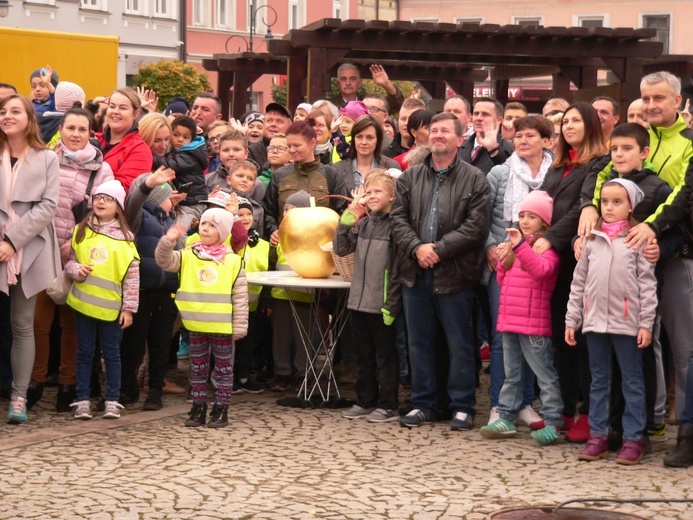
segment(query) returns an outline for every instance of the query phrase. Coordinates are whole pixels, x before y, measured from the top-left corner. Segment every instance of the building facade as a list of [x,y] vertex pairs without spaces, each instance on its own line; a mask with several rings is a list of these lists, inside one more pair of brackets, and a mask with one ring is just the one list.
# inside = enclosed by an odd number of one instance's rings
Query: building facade
[[[0,19],[0,26],[72,33],[115,36],[120,40],[119,46],[117,86],[131,85],[131,79],[142,65],[162,59],[176,59],[180,57],[180,50],[183,43],[180,33],[180,0],[34,0],[28,1],[10,0],[9,16]],[[42,64],[27,64],[27,70],[33,70]]]
[[[255,12],[255,25],[253,29],[252,51],[260,53],[267,52],[266,44],[268,33],[274,38],[281,38],[288,30],[295,29],[324,18],[338,18],[343,19],[358,18],[358,0],[186,0],[187,61],[203,71],[202,60],[216,54],[246,52],[251,50],[250,25],[251,14]],[[253,84],[253,109],[263,109],[266,104],[272,101],[271,91],[273,86],[282,83],[284,77],[277,75],[264,75]],[[216,73],[209,72],[210,79],[215,88],[217,83]]]

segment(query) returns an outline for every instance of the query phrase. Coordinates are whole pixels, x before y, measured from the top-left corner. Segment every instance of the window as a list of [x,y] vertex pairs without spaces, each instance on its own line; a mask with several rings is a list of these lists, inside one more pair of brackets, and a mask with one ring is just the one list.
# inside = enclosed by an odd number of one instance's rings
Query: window
[[610,13],[597,13],[595,14],[574,14],[572,17],[572,26],[575,27],[589,28],[600,27],[611,27]]
[[642,27],[656,29],[657,35],[650,40],[662,42],[664,46],[663,50],[663,54],[669,54],[670,30],[670,14],[658,14],[656,15],[642,15]]
[[304,0],[289,0],[289,9],[288,30],[297,29],[305,25],[305,17]]
[[125,13],[127,14],[142,15],[146,14],[144,10],[145,4],[145,0],[126,0],[125,5]]
[[205,0],[193,0],[192,10],[193,26],[205,26],[205,13],[204,4]]
[[411,20],[412,23],[419,22],[439,23],[440,21],[440,17],[412,17]]
[[228,7],[228,0],[215,0],[215,27],[228,28],[228,14],[229,16]]
[[478,17],[453,17],[453,23],[462,24],[482,25],[484,22],[485,24],[484,17]]
[[107,0],[81,0],[81,7],[87,9],[107,11]]
[[348,15],[348,10],[344,6],[342,0],[333,0],[333,10],[332,17],[338,19],[345,19]]
[[543,26],[543,17],[536,16],[538,17],[513,17],[513,23],[520,26],[533,27]]
[[[267,0],[248,0],[249,4],[248,13],[248,20],[247,27],[250,28],[253,12],[253,6],[255,9],[255,25],[254,32],[258,33],[266,31],[266,28],[263,23],[263,18],[266,22],[270,22],[274,21],[274,16],[269,10],[261,6],[267,5]],[[289,13],[291,10],[289,6]]]
[[171,0],[155,0],[155,16],[168,18],[172,17],[172,9],[170,4]]

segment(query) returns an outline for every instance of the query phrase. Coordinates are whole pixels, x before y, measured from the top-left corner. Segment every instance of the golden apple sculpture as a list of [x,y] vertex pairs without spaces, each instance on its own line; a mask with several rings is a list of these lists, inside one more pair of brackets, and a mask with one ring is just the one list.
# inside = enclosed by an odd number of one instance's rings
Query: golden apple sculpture
[[[325,244],[332,241],[339,221],[339,216],[334,210],[324,207],[292,208],[285,216],[279,227],[279,241],[288,265],[303,278],[325,278],[335,273],[335,266],[330,253],[320,249]],[[314,203],[312,197],[310,203]]]

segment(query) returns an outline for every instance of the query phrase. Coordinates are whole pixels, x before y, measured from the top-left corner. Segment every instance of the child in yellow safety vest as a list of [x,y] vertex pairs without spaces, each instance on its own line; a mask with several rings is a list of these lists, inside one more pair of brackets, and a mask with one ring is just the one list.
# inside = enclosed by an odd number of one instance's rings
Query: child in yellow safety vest
[[[310,304],[315,300],[311,289],[289,289],[282,287],[273,287],[271,291],[272,301],[272,322],[273,334],[272,345],[275,379],[272,390],[278,392],[286,392],[292,390],[291,379],[292,372],[291,349],[293,343],[295,350],[294,365],[296,382],[304,378],[307,361],[307,353],[302,341],[299,326],[293,315],[291,301],[303,329],[308,332],[312,331],[312,325]],[[284,214],[296,207],[310,207],[310,196],[305,190],[300,190],[287,198],[284,208]],[[276,247],[277,258],[276,271],[292,270],[286,261],[280,243]]]
[[[252,356],[256,346],[261,340],[269,325],[262,322],[269,320],[265,313],[267,305],[261,305],[262,286],[254,284],[248,284],[249,310],[249,321],[248,334],[244,339],[237,342],[235,354],[234,387],[234,393],[260,393],[264,390],[251,377]],[[259,272],[268,270],[269,262],[269,242],[261,239],[257,230],[253,229],[254,221],[253,207],[251,201],[244,197],[238,196],[238,216],[248,234],[248,243],[238,254],[242,257],[245,272]]]
[[225,245],[235,220],[234,214],[220,208],[205,210],[200,220],[200,240],[181,251],[174,251],[175,242],[185,233],[185,228],[175,224],[160,240],[155,253],[157,264],[165,271],[180,273],[180,287],[176,294],[176,304],[180,312],[183,324],[189,334],[190,344],[191,382],[193,405],[185,426],[196,427],[205,425],[207,413],[207,385],[210,369],[210,350],[214,357],[218,388],[207,426],[215,428],[228,426],[228,412],[233,384],[234,341],[242,338],[247,334],[248,320],[248,289],[241,258]]
[[75,419],[91,419],[90,386],[96,334],[98,330],[106,371],[106,385],[104,418],[115,419],[120,417],[120,411],[123,407],[119,402],[121,377],[120,342],[122,330],[130,326],[139,304],[139,258],[133,236],[127,225],[123,212],[125,196],[125,191],[120,181],[112,180],[102,184],[92,191],[93,208],[84,220],[75,227],[72,237],[70,258],[65,267],[66,273],[74,282],[67,297],[67,304],[76,311],[76,326],[78,341],[76,368],[76,387],[77,401],[71,405],[75,410]]

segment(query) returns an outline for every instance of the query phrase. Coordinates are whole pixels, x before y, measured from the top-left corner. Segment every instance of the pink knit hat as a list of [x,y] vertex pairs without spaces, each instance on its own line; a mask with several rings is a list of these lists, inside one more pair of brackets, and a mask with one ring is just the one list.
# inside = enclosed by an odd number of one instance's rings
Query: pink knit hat
[[219,234],[219,239],[221,243],[224,243],[230,234],[234,223],[234,215],[224,209],[218,208],[212,208],[206,210],[202,215],[200,219],[200,223],[209,222],[216,228]]
[[519,207],[518,214],[524,211],[529,211],[539,216],[546,224],[550,226],[552,221],[553,199],[545,191],[539,190],[535,190],[530,192],[524,200],[520,203]]
[[370,114],[368,107],[361,101],[349,101],[346,106],[340,109],[340,115],[345,115],[349,117],[355,121],[360,117],[364,115]]
[[76,101],[79,101],[84,108],[86,99],[86,95],[83,89],[78,85],[72,82],[62,81],[57,86],[55,89],[55,100],[56,110],[60,112],[66,112],[71,109]]
[[101,184],[92,191],[92,197],[99,194],[107,195],[113,197],[118,203],[121,209],[124,210],[124,206],[126,194],[125,190],[119,180],[112,180]]

